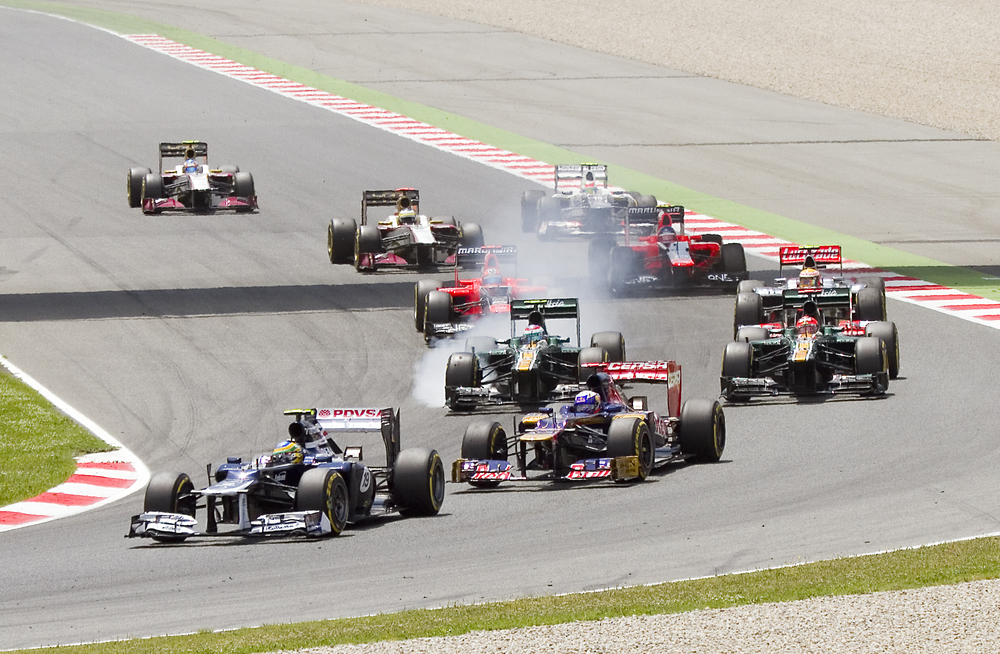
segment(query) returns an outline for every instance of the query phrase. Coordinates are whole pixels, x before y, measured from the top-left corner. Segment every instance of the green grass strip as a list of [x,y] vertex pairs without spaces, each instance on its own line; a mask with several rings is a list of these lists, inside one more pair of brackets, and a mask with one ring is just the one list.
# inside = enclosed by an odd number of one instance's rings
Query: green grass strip
[[[400,114],[484,143],[547,163],[578,163],[592,158],[460,116],[337,79],[187,30],[121,13],[64,4],[29,0],[0,0],[0,5],[56,14],[122,34],[154,33],[181,43],[324,91]],[[846,258],[1000,301],[1000,284],[993,278],[973,269],[954,266],[891,248],[696,191],[650,175],[612,164],[608,174],[616,185],[652,195],[698,212],[801,244],[840,244]]]
[[31,650],[64,654],[237,654],[428,637],[461,635],[473,631],[515,628],[636,615],[671,614],[707,608],[721,608],[772,602],[783,602],[823,596],[857,594],[951,584],[975,580],[1000,578],[1000,539],[991,537],[869,556],[833,560],[764,571],[574,595],[530,598],[498,603],[401,612],[368,617],[278,625],[218,632]]
[[4,371],[0,371],[0,507],[35,496],[65,481],[76,469],[75,456],[86,453],[109,451],[113,448],[58,410],[25,383]]

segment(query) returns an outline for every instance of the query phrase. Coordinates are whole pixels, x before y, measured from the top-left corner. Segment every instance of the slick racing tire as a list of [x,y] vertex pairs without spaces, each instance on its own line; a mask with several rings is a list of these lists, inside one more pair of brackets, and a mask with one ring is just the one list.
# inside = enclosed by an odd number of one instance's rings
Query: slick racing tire
[[762,327],[750,326],[740,327],[736,334],[735,342],[751,343],[751,342],[767,340],[769,338],[769,334],[768,330]]
[[611,251],[615,244],[614,239],[598,237],[591,241],[588,247],[588,269],[590,278],[592,282],[603,287],[608,282],[608,275],[610,264]]
[[418,332],[423,332],[424,328],[425,308],[427,295],[433,291],[437,291],[441,286],[437,281],[429,280],[420,280],[415,285],[414,314],[414,321],[415,327]]
[[521,224],[522,232],[529,233],[536,231],[538,222],[539,211],[538,206],[539,201],[546,196],[546,192],[542,190],[531,190],[523,192],[521,200]]
[[585,383],[590,376],[599,371],[587,364],[603,364],[608,362],[608,353],[604,348],[598,347],[590,347],[581,349],[578,355],[578,382]]
[[328,227],[328,254],[331,264],[346,264],[351,262],[353,254],[353,243],[357,227],[356,222],[352,220],[347,221],[339,219],[332,219]]
[[655,208],[657,205],[657,200],[655,196],[642,194],[636,197],[637,207],[642,208]]
[[142,203],[142,192],[144,177],[152,172],[149,168],[134,167],[129,169],[127,185],[127,195],[129,207],[134,208],[140,207]]
[[543,230],[542,227],[548,223],[561,220],[562,204],[556,197],[546,196],[538,200],[538,219],[536,225],[536,233],[540,239],[547,240],[554,238],[554,234],[547,228]]
[[[195,517],[196,513],[196,496],[192,494],[194,487],[190,478],[186,473],[166,472],[160,472],[153,475],[146,488],[144,500],[144,512],[154,511],[187,515]],[[163,542],[182,542],[187,536],[152,536],[155,540]]]
[[401,451],[396,460],[392,476],[392,487],[393,499],[403,515],[412,516],[432,516],[438,514],[442,505],[445,493],[445,476],[443,464],[440,457],[436,451],[428,448],[414,448]]
[[480,386],[479,374],[478,357],[469,352],[451,354],[448,358],[445,375],[445,391],[448,407],[455,411],[471,410],[475,408],[476,403],[461,402],[454,392],[454,389],[462,387],[467,388]]
[[886,312],[884,300],[884,295],[881,294],[878,289],[869,287],[863,287],[857,292],[856,309],[856,319],[862,321],[884,321]]
[[165,195],[163,179],[161,175],[152,172],[144,175],[141,192],[141,196],[143,200],[147,198],[152,199],[162,199]]
[[256,195],[254,181],[251,173],[247,172],[238,172],[234,174],[234,196],[238,198],[249,198]]
[[885,345],[889,375],[892,380],[898,378],[899,364],[898,332],[894,322],[873,322],[866,325],[865,330],[866,336],[879,338]]
[[764,282],[752,279],[748,279],[740,282],[737,286],[737,294],[748,293],[753,293],[756,288],[761,288],[767,286]]
[[463,247],[481,247],[485,244],[482,230],[479,224],[474,222],[467,222],[462,224],[461,229],[461,242]]
[[857,375],[874,374],[888,370],[885,343],[879,338],[859,338],[855,343],[855,371]]
[[[354,264],[357,271],[363,270],[362,261],[362,255],[367,254],[375,254],[381,252],[382,247],[381,235],[376,225],[359,225],[355,234],[354,251]],[[375,270],[374,262],[372,263],[370,270]]]
[[653,468],[655,451],[647,423],[643,420],[638,418],[621,418],[613,420],[608,430],[607,449],[607,457],[612,458],[624,456],[637,456],[639,460],[639,471],[638,482],[646,479]]
[[876,275],[860,277],[857,282],[864,284],[868,287],[877,289],[884,297],[885,293],[885,281],[883,277]]
[[618,296],[624,295],[627,291],[626,283],[635,279],[636,271],[636,256],[632,248],[625,246],[616,246],[611,250],[608,274],[608,287],[612,294]]
[[751,292],[752,293],[737,293],[734,311],[734,337],[740,327],[748,325],[757,325],[764,322],[764,318],[763,299],[759,294]]
[[432,324],[449,323],[452,321],[452,305],[453,299],[451,295],[443,291],[435,290],[427,294],[425,302],[425,328]]
[[721,458],[726,444],[726,433],[724,412],[719,402],[714,400],[695,399],[685,401],[681,407],[679,423],[677,428],[679,432],[679,442],[682,454],[692,455],[696,461],[706,463],[718,462]]
[[[499,422],[475,422],[468,426],[462,440],[461,451],[461,458],[469,460],[487,460],[508,461],[508,446],[506,434]],[[481,488],[491,488],[499,485],[500,481],[469,481],[470,485]]]
[[717,234],[706,234],[701,236],[701,240],[702,242],[719,244],[721,246],[723,242],[721,235]]
[[727,243],[721,245],[721,268],[723,272],[730,273],[743,273],[747,271],[745,252],[742,244],[738,243]]
[[599,332],[592,335],[590,345],[593,348],[603,348],[607,353],[609,362],[622,362],[626,361],[626,349],[624,336],[618,332]]
[[721,373],[723,377],[732,378],[732,377],[747,378],[753,377],[752,371],[753,349],[749,342],[737,341],[736,342],[728,343],[724,351]]
[[313,468],[306,471],[301,477],[298,486],[295,499],[295,509],[299,511],[319,511],[326,516],[330,523],[332,536],[338,536],[343,531],[349,512],[349,494],[347,486],[343,478],[338,471],[328,468]]

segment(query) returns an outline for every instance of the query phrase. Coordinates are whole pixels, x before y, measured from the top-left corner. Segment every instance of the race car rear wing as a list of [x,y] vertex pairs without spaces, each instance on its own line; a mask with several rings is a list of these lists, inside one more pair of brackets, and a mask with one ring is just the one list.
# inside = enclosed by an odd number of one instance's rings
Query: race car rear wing
[[159,168],[162,173],[163,169],[163,163],[164,159],[200,159],[202,164],[207,164],[208,150],[207,142],[197,141],[185,141],[181,142],[161,142],[159,145]]
[[607,166],[603,164],[589,163],[574,165],[556,165],[554,174],[555,180],[555,190],[559,191],[561,182],[564,186],[571,186],[574,188],[579,188],[580,184],[589,172],[595,184],[607,188],[608,179],[607,172]]
[[791,266],[803,266],[811,256],[815,268],[824,268],[834,264],[842,266],[841,245],[827,245],[825,246],[784,246],[779,249],[779,263],[780,267]]
[[511,336],[516,337],[516,321],[529,319],[536,312],[541,315],[542,320],[555,319],[575,319],[576,327],[577,345],[580,345],[580,326],[579,303],[577,298],[557,298],[553,299],[537,299],[513,300],[510,307],[511,329]]
[[387,466],[391,469],[400,451],[400,411],[388,408],[323,408],[286,410],[284,415],[311,416],[324,431],[324,435],[352,433],[381,433],[385,445]]
[[484,269],[488,267],[499,267],[500,263],[507,264],[513,263],[515,267],[514,277],[516,276],[517,247],[513,245],[500,246],[496,245],[467,247],[459,247],[456,251],[455,281],[458,286],[459,270],[481,264]]
[[410,208],[419,213],[419,190],[410,188],[400,188],[392,190],[367,190],[363,192],[361,224],[367,224],[367,208],[379,206],[394,206],[398,208]]
[[605,372],[616,382],[663,383],[667,384],[667,399],[668,415],[672,417],[679,417],[681,401],[681,366],[678,362],[671,360],[665,361],[635,361],[613,362],[602,364],[588,364],[588,368],[593,367],[595,372]]

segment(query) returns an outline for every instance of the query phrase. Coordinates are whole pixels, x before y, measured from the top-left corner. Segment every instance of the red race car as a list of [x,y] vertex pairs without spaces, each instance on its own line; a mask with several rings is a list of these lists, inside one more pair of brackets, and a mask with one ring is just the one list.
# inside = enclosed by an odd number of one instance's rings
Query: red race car
[[462,260],[483,260],[481,277],[459,280],[457,267],[454,282],[450,285],[424,279],[415,285],[415,301],[414,316],[416,330],[423,332],[428,343],[433,338],[446,338],[473,327],[472,321],[489,314],[509,314],[511,300],[543,296],[546,288],[538,286],[529,286],[526,279],[501,276],[500,262],[516,261],[516,245],[458,248],[457,257]]
[[694,235],[686,234],[684,228],[684,206],[630,207],[626,215],[623,236],[619,243],[609,238],[598,238],[591,242],[589,253],[589,266],[592,277],[616,295],[622,295],[633,289],[649,286],[676,288],[692,285],[735,285],[748,275],[743,245],[736,243],[722,243],[722,237],[716,234]]

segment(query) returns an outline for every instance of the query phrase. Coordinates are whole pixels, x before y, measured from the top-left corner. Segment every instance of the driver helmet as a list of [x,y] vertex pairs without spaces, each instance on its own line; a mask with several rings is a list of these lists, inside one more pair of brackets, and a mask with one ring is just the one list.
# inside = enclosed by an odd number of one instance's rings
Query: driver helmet
[[196,160],[189,158],[184,162],[183,169],[184,173],[197,173],[199,170],[199,165]]
[[575,397],[574,402],[574,412],[579,413],[585,413],[589,414],[596,413],[600,408],[601,401],[599,396],[596,392],[589,390],[579,392]]
[[485,285],[500,285],[502,282],[502,277],[499,271],[495,269],[487,269],[484,274],[481,282]]
[[412,224],[416,223],[416,212],[412,209],[406,208],[408,209],[403,209],[398,212],[397,216],[399,224]]
[[798,286],[800,288],[817,288],[819,285],[819,272],[814,268],[803,268],[800,273],[799,277]]
[[585,193],[590,194],[594,194],[596,191],[596,183],[592,172],[588,171],[585,176],[583,187]]
[[286,440],[279,443],[275,448],[271,457],[271,465],[294,464],[301,463],[304,458],[302,448],[296,443],[290,440]]
[[523,337],[523,342],[526,344],[533,344],[538,343],[544,340],[546,336],[545,330],[541,325],[533,324],[526,327]]
[[799,319],[796,324],[796,331],[799,336],[811,336],[816,334],[819,329],[819,324],[816,318],[807,315]]

